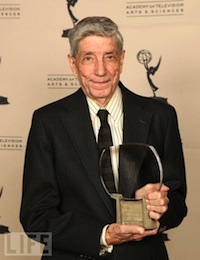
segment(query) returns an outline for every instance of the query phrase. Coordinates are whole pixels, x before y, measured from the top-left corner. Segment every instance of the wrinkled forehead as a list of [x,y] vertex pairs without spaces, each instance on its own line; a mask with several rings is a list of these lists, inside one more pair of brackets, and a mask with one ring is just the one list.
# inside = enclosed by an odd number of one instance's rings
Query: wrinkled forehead
[[104,36],[95,35],[91,35],[91,36],[84,37],[84,38],[80,40],[78,47],[78,52],[81,51],[85,50],[90,51],[100,50],[105,51],[120,52],[117,39],[115,36],[110,37]]

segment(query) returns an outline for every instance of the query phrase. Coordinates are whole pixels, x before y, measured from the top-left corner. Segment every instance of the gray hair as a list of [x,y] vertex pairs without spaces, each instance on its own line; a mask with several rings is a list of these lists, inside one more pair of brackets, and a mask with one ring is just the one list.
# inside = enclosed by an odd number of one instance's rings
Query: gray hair
[[117,24],[116,24],[110,19],[106,17],[94,16],[93,17],[89,17],[85,18],[78,23],[74,28],[70,30],[68,37],[69,37],[70,48],[70,52],[71,56],[75,57],[78,51],[80,41],[84,38],[88,36],[93,36],[93,35],[105,37],[116,37],[120,54],[123,50],[123,38],[120,32],[119,32]]

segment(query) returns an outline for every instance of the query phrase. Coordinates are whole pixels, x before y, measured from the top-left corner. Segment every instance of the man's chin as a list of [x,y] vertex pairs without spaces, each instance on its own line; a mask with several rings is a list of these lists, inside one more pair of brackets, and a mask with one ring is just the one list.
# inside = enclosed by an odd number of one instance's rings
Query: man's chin
[[98,105],[100,102],[101,106],[106,106],[109,101],[111,98],[114,92],[110,91],[106,91],[104,88],[104,90],[92,91],[90,94],[90,98],[93,99]]

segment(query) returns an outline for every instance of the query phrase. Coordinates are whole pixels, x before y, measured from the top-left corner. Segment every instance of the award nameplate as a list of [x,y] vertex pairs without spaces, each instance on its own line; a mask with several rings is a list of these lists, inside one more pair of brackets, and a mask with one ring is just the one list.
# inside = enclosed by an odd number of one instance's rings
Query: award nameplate
[[[145,198],[135,199],[135,192],[141,188],[145,185],[149,183],[160,183],[160,187],[162,184],[163,174],[162,165],[158,154],[153,146],[142,144],[123,144],[125,145],[114,146],[107,148],[109,149],[110,159],[112,167],[112,173],[113,173],[116,190],[116,192],[109,192],[107,183],[102,175],[101,177],[103,186],[110,197],[116,201],[116,222],[120,224],[132,225],[136,225],[143,226],[147,230],[156,228],[156,222],[149,217],[149,213],[146,206],[146,202]],[[100,173],[101,171],[101,166],[104,160],[104,156],[106,149],[102,153],[100,160]]]

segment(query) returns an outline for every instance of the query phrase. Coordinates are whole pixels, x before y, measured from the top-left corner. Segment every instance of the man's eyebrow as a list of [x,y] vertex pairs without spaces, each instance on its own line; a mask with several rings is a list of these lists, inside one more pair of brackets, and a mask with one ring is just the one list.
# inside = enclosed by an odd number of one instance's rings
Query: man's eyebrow
[[106,55],[109,54],[117,54],[117,51],[115,50],[113,50],[105,53]]
[[83,50],[82,55],[93,55],[96,54],[90,51],[84,51]]
[[[94,55],[97,53],[90,51],[82,51],[81,53],[84,55]],[[110,50],[112,51],[105,52],[104,55],[111,54],[117,54],[117,51],[115,50]]]

